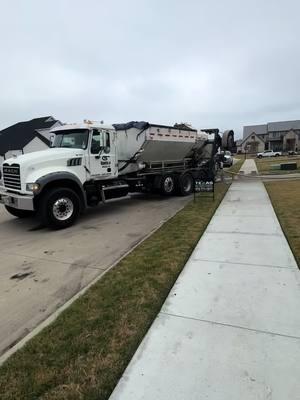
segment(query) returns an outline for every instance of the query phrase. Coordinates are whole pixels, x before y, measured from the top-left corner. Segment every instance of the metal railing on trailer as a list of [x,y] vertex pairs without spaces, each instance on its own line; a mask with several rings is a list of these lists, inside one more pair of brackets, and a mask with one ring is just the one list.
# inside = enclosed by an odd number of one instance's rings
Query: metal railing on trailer
[[160,171],[165,172],[169,172],[191,169],[192,167],[192,158],[187,158],[183,160],[173,160],[155,161],[151,161],[147,163],[145,168],[142,173],[137,175],[147,175],[156,173]]

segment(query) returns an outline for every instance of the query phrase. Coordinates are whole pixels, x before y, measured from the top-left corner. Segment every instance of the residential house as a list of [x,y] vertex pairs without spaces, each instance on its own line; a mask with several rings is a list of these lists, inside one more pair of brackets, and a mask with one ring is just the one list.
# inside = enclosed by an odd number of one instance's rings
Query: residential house
[[251,153],[252,154],[260,152],[263,152],[265,149],[265,143],[264,139],[257,134],[255,133],[251,133],[253,134],[249,134],[246,138],[240,140],[236,143],[237,145],[237,152],[239,153],[247,151],[247,153]]
[[0,162],[13,156],[41,150],[49,148],[51,143],[51,136],[50,132],[52,128],[62,125],[61,122],[55,119],[51,116],[47,116],[45,117],[37,118],[27,121],[17,123],[0,131]]
[[250,144],[252,152],[262,151],[261,139],[264,143],[264,150],[270,150],[287,152],[290,151],[300,151],[300,120],[294,120],[292,121],[270,122],[266,124],[260,125],[244,126],[243,133],[243,141],[239,149],[244,152],[246,146]]

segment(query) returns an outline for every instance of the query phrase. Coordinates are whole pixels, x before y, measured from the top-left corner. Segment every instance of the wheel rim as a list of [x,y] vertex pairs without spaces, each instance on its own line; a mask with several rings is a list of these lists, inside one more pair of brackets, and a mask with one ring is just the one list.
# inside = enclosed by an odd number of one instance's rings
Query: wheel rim
[[172,178],[171,177],[167,177],[164,181],[164,189],[166,193],[171,193],[173,191],[174,187],[174,183]]
[[183,184],[183,188],[184,192],[189,192],[191,190],[192,184],[191,180],[189,176],[186,176],[184,179]]
[[56,219],[60,221],[64,221],[68,219],[72,216],[74,210],[74,206],[72,201],[68,198],[63,197],[65,198],[61,198],[57,199],[53,205],[53,214]]

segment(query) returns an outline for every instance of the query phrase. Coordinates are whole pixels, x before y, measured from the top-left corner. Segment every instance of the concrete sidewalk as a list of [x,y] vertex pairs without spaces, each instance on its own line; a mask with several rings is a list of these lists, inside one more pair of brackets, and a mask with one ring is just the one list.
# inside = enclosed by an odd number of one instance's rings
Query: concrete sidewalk
[[[263,184],[259,180],[243,181],[233,183],[178,279],[156,319],[133,358],[112,395],[110,400],[201,400],[300,400],[300,274],[292,253],[279,224]],[[256,169],[254,160],[246,160],[242,168],[246,174]]]

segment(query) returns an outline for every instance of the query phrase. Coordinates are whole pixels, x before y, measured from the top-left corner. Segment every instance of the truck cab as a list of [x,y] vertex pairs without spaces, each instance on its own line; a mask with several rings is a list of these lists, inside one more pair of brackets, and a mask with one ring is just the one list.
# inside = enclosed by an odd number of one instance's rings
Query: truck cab
[[27,154],[5,160],[1,168],[0,193],[0,200],[11,214],[18,217],[24,217],[39,214],[43,223],[55,228],[63,228],[71,224],[89,203],[96,203],[104,195],[103,186],[97,186],[96,182],[108,182],[115,179],[118,175],[117,143],[117,135],[113,126],[94,122],[84,121],[84,124],[69,124],[56,128],[51,132],[54,136],[53,144],[50,149]]
[[[86,180],[95,179],[108,179],[116,177],[118,175],[117,164],[117,148],[116,144],[117,138],[115,130],[112,126],[100,126],[94,123],[86,124],[66,125],[56,128],[51,132],[56,135],[53,144],[53,148],[65,148],[80,149],[84,155],[84,160],[83,167],[87,173],[86,176]],[[69,167],[73,166],[71,161]]]

